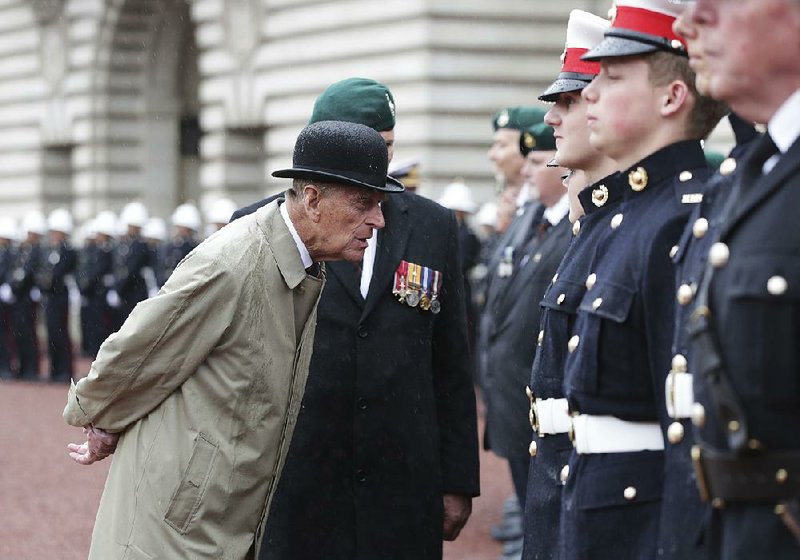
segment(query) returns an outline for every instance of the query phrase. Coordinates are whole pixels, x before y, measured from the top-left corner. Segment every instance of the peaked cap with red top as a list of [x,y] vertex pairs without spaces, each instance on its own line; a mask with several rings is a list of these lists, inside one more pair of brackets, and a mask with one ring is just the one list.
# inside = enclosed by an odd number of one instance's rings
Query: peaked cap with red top
[[681,14],[687,5],[677,4],[670,0],[617,0],[614,17],[603,41],[581,58],[585,61],[597,61],[607,58],[643,55],[658,51],[662,51],[685,57],[688,56],[686,46],[682,38],[675,34],[672,28],[674,22]]
[[609,28],[611,22],[591,13],[576,9],[571,11],[568,24],[566,44],[562,59],[562,68],[556,80],[539,96],[540,100],[550,102],[556,101],[559,95],[563,93],[579,91],[585,88],[600,71],[600,62],[585,61],[580,58],[603,40],[605,31]]

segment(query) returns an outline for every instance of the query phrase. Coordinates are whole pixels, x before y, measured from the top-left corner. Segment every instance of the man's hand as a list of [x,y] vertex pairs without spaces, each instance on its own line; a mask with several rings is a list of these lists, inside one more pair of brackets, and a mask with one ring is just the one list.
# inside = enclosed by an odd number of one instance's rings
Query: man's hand
[[83,465],[90,465],[105,458],[114,453],[120,434],[110,433],[91,426],[84,427],[83,431],[87,436],[87,441],[81,445],[73,443],[68,444],[69,456],[77,463]]
[[472,498],[461,494],[445,494],[443,498],[444,506],[444,517],[443,536],[445,541],[452,541],[456,539],[471,514],[472,506]]

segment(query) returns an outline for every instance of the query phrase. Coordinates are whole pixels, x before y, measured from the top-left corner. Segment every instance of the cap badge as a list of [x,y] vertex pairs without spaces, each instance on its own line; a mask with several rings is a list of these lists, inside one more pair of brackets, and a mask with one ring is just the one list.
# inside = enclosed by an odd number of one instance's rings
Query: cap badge
[[607,202],[609,197],[609,193],[608,188],[603,185],[601,185],[592,191],[592,201],[595,206],[601,207]]
[[630,186],[634,191],[639,192],[643,191],[647,187],[648,183],[648,175],[646,171],[643,167],[638,167],[629,173],[628,177],[628,181]]
[[392,117],[396,117],[396,112],[395,105],[390,97],[388,93],[385,93],[386,98]]
[[509,124],[510,118],[507,110],[503,110],[497,119],[497,123],[498,127],[504,127]]
[[524,141],[525,147],[532,150],[536,145],[536,140],[534,136],[530,133],[526,132],[524,136]]

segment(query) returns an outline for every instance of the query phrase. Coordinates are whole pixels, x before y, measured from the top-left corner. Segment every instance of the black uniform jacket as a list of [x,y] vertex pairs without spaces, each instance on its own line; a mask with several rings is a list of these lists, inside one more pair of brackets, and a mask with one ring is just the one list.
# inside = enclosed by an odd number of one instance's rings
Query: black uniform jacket
[[[724,374],[742,406],[752,446],[766,453],[782,450],[800,451],[800,292],[800,229],[797,224],[797,210],[800,206],[800,140],[797,140],[767,174],[748,181],[743,178],[730,216],[720,226],[718,240],[727,247],[728,259],[720,259],[711,279],[709,296],[710,324],[721,357]],[[752,505],[730,503],[717,513],[721,519],[722,553],[725,558],[800,558],[800,546],[774,511],[775,503]],[[700,398],[705,407],[705,422],[696,435],[706,448],[728,449],[727,422],[720,421],[701,386]],[[747,157],[739,164],[747,168]]]
[[[303,404],[266,527],[262,558],[287,560],[424,559],[442,558],[443,493],[459,493],[474,496],[479,494],[476,410],[466,335],[466,320],[455,216],[435,203],[411,193],[391,194],[382,206],[386,225],[378,234],[378,250],[367,300],[359,292],[360,274],[354,265],[344,261],[326,263],[327,283],[320,300],[314,351]],[[435,314],[400,303],[392,293],[394,273],[402,259],[443,272],[440,314]]]

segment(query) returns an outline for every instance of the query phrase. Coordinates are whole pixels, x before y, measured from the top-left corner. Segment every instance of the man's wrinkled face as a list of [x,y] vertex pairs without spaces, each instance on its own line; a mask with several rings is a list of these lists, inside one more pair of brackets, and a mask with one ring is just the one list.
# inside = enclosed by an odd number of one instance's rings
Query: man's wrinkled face
[[319,229],[324,235],[324,245],[319,249],[323,256],[320,260],[345,260],[356,263],[362,259],[367,245],[367,241],[373,234],[373,229],[381,229],[385,225],[380,203],[386,198],[384,193],[370,189],[351,186],[335,186],[325,190],[321,197],[319,204],[320,219],[318,223]]
[[659,123],[661,88],[653,87],[649,77],[649,65],[641,58],[627,57],[603,59],[600,73],[582,92],[583,99],[589,103],[586,114],[589,132],[589,140],[592,147],[615,160],[624,160]]
[[589,130],[586,117],[587,111],[587,103],[581,96],[581,91],[570,92],[561,93],[558,98],[545,116],[545,123],[553,127],[557,148],[556,159],[561,166],[573,169],[585,169],[601,156],[589,143]]
[[539,200],[546,206],[551,206],[558,202],[565,193],[561,179],[564,169],[560,167],[547,167],[547,164],[552,160],[556,153],[555,151],[531,151],[527,156],[522,170],[522,174],[528,184],[535,187],[539,195]]
[[521,170],[524,163],[524,159],[519,150],[520,131],[514,129],[500,128],[494,134],[492,147],[488,150],[488,157],[495,167],[495,173],[499,181],[515,183],[520,179]]
[[698,75],[698,86],[701,92],[728,103],[737,111],[737,106],[749,107],[770,94],[770,85],[779,76],[798,75],[800,51],[800,3],[796,0],[699,0],[688,5],[686,10],[674,27],[677,33],[685,37],[689,46],[690,65]]

